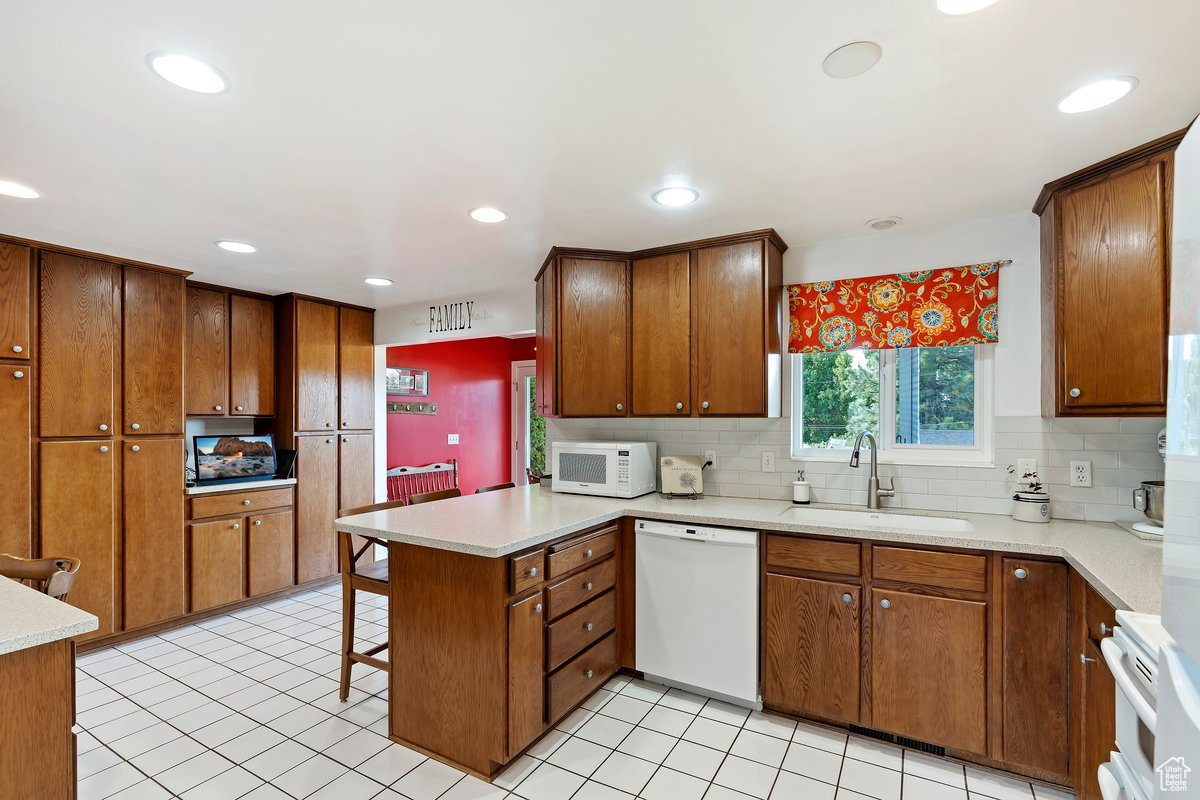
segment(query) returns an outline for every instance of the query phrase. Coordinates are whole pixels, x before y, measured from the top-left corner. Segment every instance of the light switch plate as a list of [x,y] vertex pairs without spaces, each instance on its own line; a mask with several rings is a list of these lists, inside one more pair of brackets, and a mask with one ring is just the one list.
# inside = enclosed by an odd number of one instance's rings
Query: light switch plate
[[455,445],[459,444],[459,434],[448,434],[447,439],[448,445]]
[[703,451],[703,456],[704,462],[711,462],[711,468],[716,469],[717,467],[717,455],[715,449],[708,449]]
[[1093,486],[1092,470],[1092,463],[1089,461],[1070,461],[1070,482],[1072,486],[1083,488],[1088,488]]
[[765,450],[761,454],[761,471],[765,473],[775,472],[775,455],[773,451]]

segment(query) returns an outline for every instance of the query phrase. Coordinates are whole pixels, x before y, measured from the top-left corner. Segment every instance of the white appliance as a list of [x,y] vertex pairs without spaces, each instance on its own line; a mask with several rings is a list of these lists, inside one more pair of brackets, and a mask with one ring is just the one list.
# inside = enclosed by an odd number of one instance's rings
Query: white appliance
[[636,636],[635,667],[652,680],[760,710],[761,706],[758,690],[759,536],[757,531],[710,528],[639,519],[635,523]]
[[[1159,686],[1157,730],[1154,757],[1156,772],[1154,798],[1200,797],[1200,612],[1200,485],[1200,418],[1195,409],[1200,406],[1200,129],[1192,128],[1175,152],[1170,324],[1166,461],[1166,497],[1171,498],[1164,505],[1163,591],[1162,624],[1175,642],[1164,647],[1159,657]],[[1186,791],[1171,783],[1181,780],[1187,784]]]
[[552,443],[552,491],[620,498],[631,498],[655,491],[656,485],[657,444],[652,442],[556,442]]

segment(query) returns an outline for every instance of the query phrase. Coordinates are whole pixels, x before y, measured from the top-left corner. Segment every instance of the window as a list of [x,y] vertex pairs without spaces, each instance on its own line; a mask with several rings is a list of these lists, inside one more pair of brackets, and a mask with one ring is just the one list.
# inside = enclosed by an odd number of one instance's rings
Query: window
[[792,356],[793,394],[792,456],[796,458],[842,460],[860,432],[869,430],[879,441],[882,461],[897,463],[988,463],[991,459],[991,358],[989,349],[970,346],[882,350],[855,350]]

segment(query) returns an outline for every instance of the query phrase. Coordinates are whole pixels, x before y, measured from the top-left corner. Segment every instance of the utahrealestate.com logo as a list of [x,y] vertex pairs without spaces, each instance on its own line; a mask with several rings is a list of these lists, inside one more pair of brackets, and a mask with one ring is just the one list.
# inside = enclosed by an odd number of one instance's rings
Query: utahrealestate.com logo
[[1191,770],[1186,764],[1183,757],[1175,757],[1167,760],[1156,768],[1159,775],[1160,789],[1164,792],[1183,792],[1187,790],[1187,775]]

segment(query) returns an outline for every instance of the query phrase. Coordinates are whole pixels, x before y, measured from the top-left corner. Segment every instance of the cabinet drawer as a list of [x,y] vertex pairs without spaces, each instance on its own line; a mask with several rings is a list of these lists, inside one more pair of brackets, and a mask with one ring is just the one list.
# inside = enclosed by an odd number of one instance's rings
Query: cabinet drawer
[[617,534],[616,527],[611,527],[577,540],[573,540],[550,547],[548,576],[553,578],[561,576],[592,561],[597,561],[615,550]]
[[243,513],[273,508],[288,507],[292,505],[292,487],[242,492],[210,496],[199,496],[191,498],[191,519],[197,519]]
[[515,595],[540,584],[545,578],[545,568],[544,564],[545,550],[539,550],[534,552],[509,558],[510,588],[511,594]]
[[569,611],[584,602],[600,595],[615,585],[616,558],[609,558],[602,562],[575,574],[547,588],[547,619],[553,619]]
[[559,620],[548,625],[547,655],[548,669],[553,670],[614,629],[615,625],[615,593],[611,591],[565,616]]
[[547,708],[548,720],[552,724],[569,712],[596,689],[602,686],[617,669],[616,635],[609,635],[577,656],[550,677],[548,681],[548,699]]
[[941,552],[892,547],[874,546],[872,572],[875,579],[895,581],[911,584],[979,592],[986,591],[987,556]]
[[767,535],[767,566],[785,567],[844,575],[861,575],[860,543],[803,538],[791,536]]

